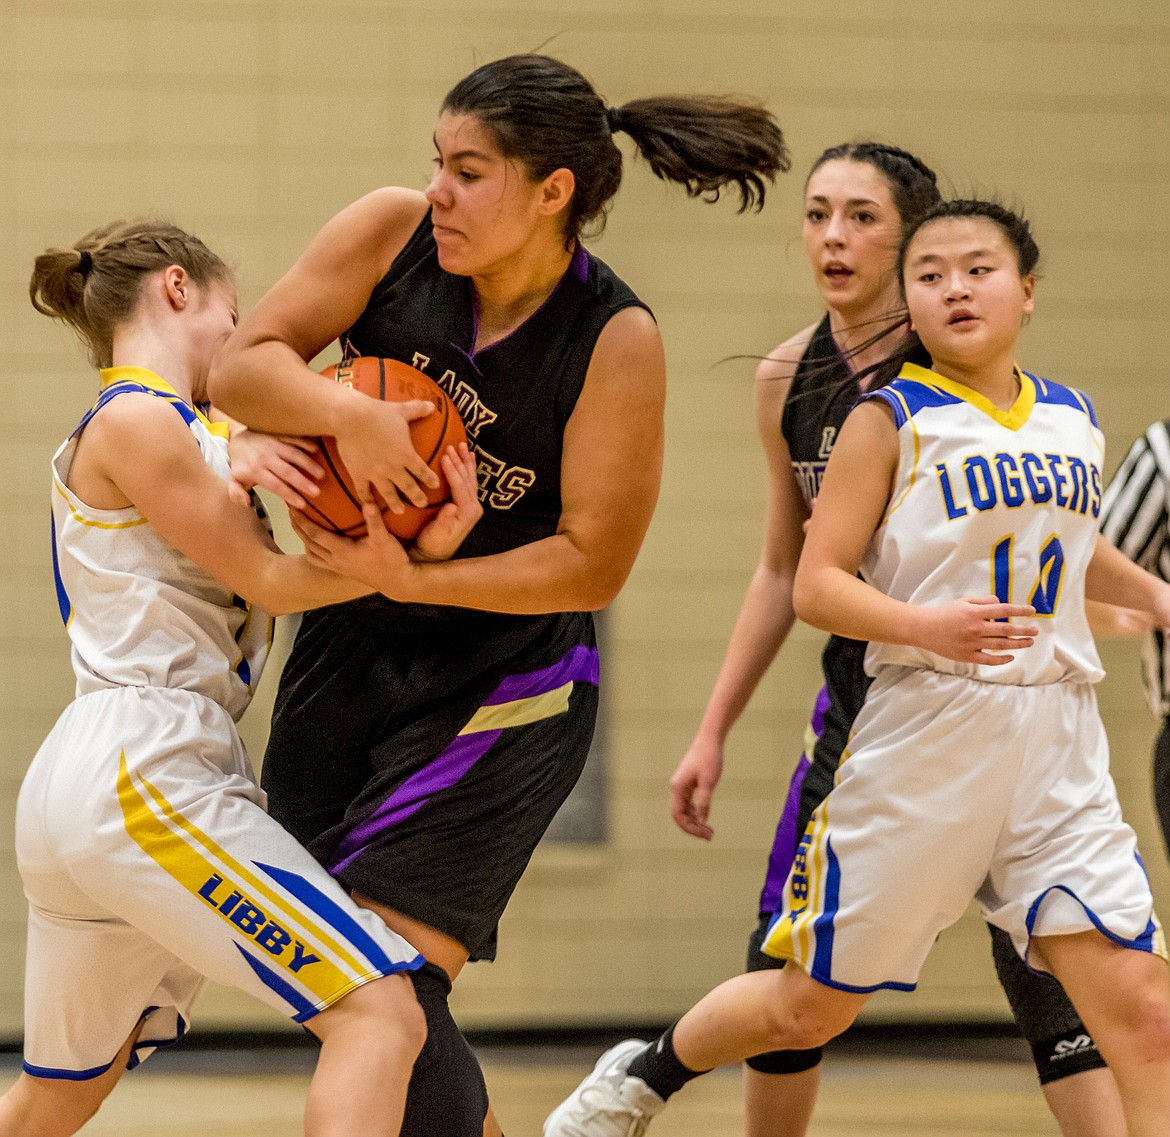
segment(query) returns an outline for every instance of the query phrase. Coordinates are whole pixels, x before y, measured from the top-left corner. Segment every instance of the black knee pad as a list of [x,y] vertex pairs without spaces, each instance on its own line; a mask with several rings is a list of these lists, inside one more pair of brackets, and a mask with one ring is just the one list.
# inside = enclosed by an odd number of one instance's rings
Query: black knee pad
[[823,1051],[821,1047],[806,1050],[778,1051],[769,1052],[748,1058],[745,1063],[752,1069],[762,1074],[794,1074],[816,1067],[822,1061]]
[[410,975],[418,1001],[426,1017],[427,1039],[415,1064],[408,1090],[401,1137],[482,1137],[484,1120],[488,1109],[488,1096],[482,1072],[473,1052],[452,1018],[447,1003],[452,984],[444,971],[428,963]]
[[1030,1045],[1040,1082],[1045,1084],[1083,1071],[1105,1067],[1105,1062],[1063,988],[1053,977],[1034,972],[1025,965],[1016,950],[1009,934],[997,927],[988,925],[992,941],[992,952],[998,976],[1021,1034]]
[[1107,1064],[1086,1030],[1074,1030],[1031,1045],[1034,1060],[1042,1085],[1076,1074],[1092,1070],[1106,1068]]

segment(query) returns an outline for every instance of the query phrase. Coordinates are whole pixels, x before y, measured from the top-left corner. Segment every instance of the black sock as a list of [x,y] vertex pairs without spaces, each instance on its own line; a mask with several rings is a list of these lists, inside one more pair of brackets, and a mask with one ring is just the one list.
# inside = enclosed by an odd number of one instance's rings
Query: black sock
[[675,1052],[673,1042],[674,1024],[662,1036],[633,1058],[627,1070],[628,1074],[642,1079],[656,1093],[665,1100],[680,1089],[688,1082],[708,1071],[694,1071],[682,1064]]

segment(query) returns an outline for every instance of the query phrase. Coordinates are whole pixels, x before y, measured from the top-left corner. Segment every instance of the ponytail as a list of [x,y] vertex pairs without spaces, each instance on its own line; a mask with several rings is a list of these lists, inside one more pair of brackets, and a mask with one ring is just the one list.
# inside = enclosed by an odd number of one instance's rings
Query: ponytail
[[101,369],[111,364],[114,329],[133,312],[145,276],[176,264],[184,269],[195,284],[205,287],[215,281],[232,279],[227,265],[197,238],[169,223],[150,219],[111,222],[88,233],[71,246],[50,248],[36,258],[29,286],[30,301],[37,311],[72,327],[86,348],[92,363]]
[[485,64],[456,84],[443,101],[442,112],[473,116],[492,134],[504,156],[521,162],[532,180],[541,181],[558,168],[568,168],[574,175],[575,189],[566,220],[566,243],[578,238],[587,226],[595,234],[603,229],[608,208],[621,183],[623,157],[612,137],[617,130],[628,134],[657,177],[683,186],[689,196],[715,201],[726,186],[736,188],[742,210],[762,208],[768,183],[790,168],[790,157],[781,131],[770,112],[755,102],[727,97],[677,96],[638,99],[618,107],[607,107],[591,84],[578,71],[551,57],[531,54],[512,56]]

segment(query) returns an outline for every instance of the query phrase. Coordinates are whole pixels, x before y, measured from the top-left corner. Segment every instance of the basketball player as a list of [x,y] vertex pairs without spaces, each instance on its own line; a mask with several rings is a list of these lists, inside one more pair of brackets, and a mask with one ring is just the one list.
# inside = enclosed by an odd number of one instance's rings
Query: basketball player
[[[0,1102],[0,1136],[56,1137],[77,1132],[127,1069],[184,1033],[206,975],[241,988],[305,1025],[323,1044],[305,1115],[307,1134],[391,1137],[399,1131],[409,1074],[426,1032],[423,1017],[404,974],[424,962],[415,948],[353,902],[290,835],[268,816],[234,723],[246,708],[268,652],[272,614],[351,599],[363,588],[278,551],[260,517],[230,498],[226,430],[201,410],[211,358],[233,330],[237,304],[230,271],[200,240],[162,221],[115,222],[37,258],[29,290],[36,309],[73,327],[102,371],[97,402],[53,458],[53,555],[58,603],[71,641],[78,693],[34,758],[17,801],[16,854],[29,902],[24,1070]],[[478,518],[473,463],[447,452],[462,534]]]
[[[883,360],[908,332],[895,268],[901,232],[940,201],[933,171],[904,150],[870,141],[830,147],[814,162],[806,183],[802,236],[827,311],[823,319],[778,346],[757,370],[757,424],[770,471],[766,542],[696,737],[672,779],[672,814],[684,832],[709,840],[711,798],[721,775],[725,739],[788,634],[794,619],[791,589],[805,529],[835,436],[861,393],[856,374]],[[990,925],[997,970],[1018,1025],[1031,1046],[1043,1090],[1065,1137],[1125,1137],[1125,1124],[1115,1086],[1098,1051],[1059,984],[1024,967],[1007,934]],[[831,635],[822,658],[825,683],[814,710],[805,751],[797,765],[771,853],[747,958],[748,971],[784,965],[760,949],[809,818],[832,786],[842,752],[868,686],[862,642]],[[816,1097],[821,1049],[759,1055],[749,1058],[745,1068],[745,1111],[748,1137],[803,1137]],[[860,383],[871,390],[878,377],[871,371]],[[920,352],[914,362],[929,365],[929,357]]]
[[611,602],[631,569],[657,495],[661,465],[664,365],[658,327],[634,292],[580,244],[583,227],[598,227],[621,180],[622,156],[613,135],[627,132],[656,174],[702,196],[734,186],[743,208],[763,205],[765,182],[788,165],[783,139],[770,113],[751,103],[703,97],[647,98],[609,109],[582,75],[552,58],[527,54],[487,63],[456,85],[444,101],[435,133],[436,169],[426,194],[398,187],[375,191],[332,219],[229,341],[211,378],[215,403],[254,429],[296,434],[332,433],[358,486],[414,501],[423,474],[404,451],[405,424],[394,412],[320,383],[304,363],[338,336],[348,354],[391,356],[420,368],[452,393],[477,453],[484,518],[448,564],[413,563],[372,516],[370,537],[352,542],[303,526],[311,558],[382,593],[305,619],[282,680],[263,777],[273,810],[358,900],[419,946],[429,964],[414,975],[430,1033],[410,1091],[404,1133],[448,1137],[497,1132],[477,1063],[449,1016],[446,994],[467,960],[495,957],[497,922],[538,841],[581,772],[593,732],[600,670],[591,612]]
[[631,1042],[614,1049],[545,1124],[548,1137],[640,1134],[671,1093],[704,1070],[774,1048],[816,1046],[848,1027],[875,989],[912,989],[932,941],[977,896],[989,920],[1008,931],[1022,959],[1060,979],[1111,1066],[1133,1137],[1170,1132],[1170,999],[1164,941],[1132,831],[1121,821],[1092,684],[1102,675],[1084,612],[1085,594],[1170,620],[1170,587],[1131,563],[1097,534],[1103,439],[1084,395],[1023,372],[1013,363],[1022,318],[1032,310],[1038,250],[1024,221],[990,202],[955,201],[939,205],[909,229],[898,270],[914,329],[933,361],[931,370],[907,362],[896,381],[873,392],[849,417],[833,450],[794,584],[796,614],[836,634],[869,640],[866,668],[874,677],[834,786],[809,823],[764,949],[800,966],[739,976],[707,995],[650,1048]]
[[[1104,493],[1100,529],[1107,539],[1135,562],[1164,580],[1170,579],[1170,418],[1151,424],[1133,444]],[[1155,803],[1166,847],[1170,852],[1170,639],[1164,626],[1149,629],[1143,655],[1143,670],[1147,697],[1152,711],[1163,721],[1154,749],[1153,778]]]

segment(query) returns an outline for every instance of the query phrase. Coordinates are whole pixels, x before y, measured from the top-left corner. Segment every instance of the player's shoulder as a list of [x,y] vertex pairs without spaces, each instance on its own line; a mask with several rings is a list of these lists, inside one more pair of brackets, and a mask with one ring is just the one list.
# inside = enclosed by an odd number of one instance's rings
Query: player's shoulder
[[341,260],[349,260],[355,257],[386,263],[404,246],[426,216],[428,205],[424,195],[419,191],[397,186],[388,186],[373,190],[354,201],[332,217],[321,229],[310,246],[309,255],[330,257]]
[[420,191],[400,186],[383,186],[370,191],[357,199],[344,209],[338,216],[346,215],[367,220],[369,224],[392,225],[410,221],[417,225],[429,207],[424,194]]
[[966,405],[965,399],[951,387],[949,381],[927,367],[907,361],[896,376],[880,386],[869,389],[859,402],[858,408],[869,407],[871,414],[875,408],[882,408],[899,430],[923,412],[955,407],[960,408]]
[[190,445],[179,440],[191,436],[190,426],[198,417],[194,410],[180,399],[145,387],[127,387],[102,400],[84,426],[89,445],[98,444],[118,455],[147,454],[175,444]]
[[797,332],[771,350],[759,363],[756,369],[756,382],[766,382],[770,384],[781,384],[786,390],[795,375],[796,371],[816,332],[820,321],[811,324]]
[[1097,416],[1091,400],[1084,392],[1079,390],[1021,369],[1023,375],[1031,381],[1035,394],[1035,403],[1042,405],[1067,407],[1087,416],[1094,427],[1099,427]]

